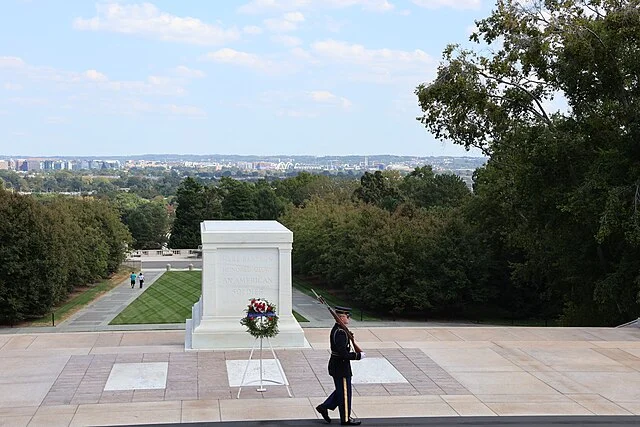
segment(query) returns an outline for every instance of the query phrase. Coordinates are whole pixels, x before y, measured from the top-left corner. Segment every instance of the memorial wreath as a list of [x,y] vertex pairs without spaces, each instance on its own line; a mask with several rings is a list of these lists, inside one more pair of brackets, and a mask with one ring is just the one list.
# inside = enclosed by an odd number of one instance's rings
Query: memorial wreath
[[245,310],[246,316],[241,319],[240,323],[246,327],[248,332],[255,338],[270,338],[275,337],[278,333],[278,317],[276,314],[276,306],[264,299],[257,298],[253,298]]

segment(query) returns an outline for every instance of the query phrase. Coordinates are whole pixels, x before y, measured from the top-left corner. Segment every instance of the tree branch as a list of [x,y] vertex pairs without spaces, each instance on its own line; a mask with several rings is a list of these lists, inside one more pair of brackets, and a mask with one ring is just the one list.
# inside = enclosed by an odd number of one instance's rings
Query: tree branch
[[538,115],[549,124],[551,124],[551,121],[538,98],[535,96],[528,90],[524,87],[522,85],[493,76],[487,74],[483,71],[479,69],[476,69],[476,72],[481,76],[488,79],[493,80],[499,83],[511,86],[519,89],[526,93],[531,99],[535,102],[539,109]]

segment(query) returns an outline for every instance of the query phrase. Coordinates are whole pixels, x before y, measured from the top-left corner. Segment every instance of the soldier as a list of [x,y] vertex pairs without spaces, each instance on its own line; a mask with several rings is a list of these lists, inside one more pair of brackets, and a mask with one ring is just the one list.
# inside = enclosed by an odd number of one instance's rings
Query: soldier
[[[350,362],[352,360],[360,360],[367,355],[363,352],[356,352],[352,351],[347,333],[337,321],[331,331],[330,338],[331,354],[328,365],[329,375],[333,377],[335,389],[329,397],[321,404],[316,407],[316,409],[327,423],[331,423],[331,418],[329,417],[328,410],[334,410],[339,406],[340,413],[341,425],[360,425],[361,421],[350,418],[351,409],[352,391],[351,382],[352,372]],[[351,308],[336,306],[335,311],[345,326],[349,323]]]

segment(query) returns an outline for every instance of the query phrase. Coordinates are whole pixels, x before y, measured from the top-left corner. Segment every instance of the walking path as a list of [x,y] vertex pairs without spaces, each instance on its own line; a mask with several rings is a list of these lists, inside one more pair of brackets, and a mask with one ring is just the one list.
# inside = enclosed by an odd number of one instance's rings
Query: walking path
[[60,324],[57,328],[60,331],[91,331],[108,329],[108,324],[123,310],[141,294],[145,291],[163,274],[163,270],[157,271],[146,270],[144,287],[141,290],[138,283],[132,289],[128,278],[105,295],[82,309]]

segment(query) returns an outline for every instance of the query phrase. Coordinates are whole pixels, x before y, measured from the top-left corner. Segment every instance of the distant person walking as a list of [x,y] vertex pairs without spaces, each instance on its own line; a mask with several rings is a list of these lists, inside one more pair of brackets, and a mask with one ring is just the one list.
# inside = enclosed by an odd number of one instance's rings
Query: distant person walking
[[132,271],[130,276],[130,280],[131,288],[133,289],[135,286],[136,282],[136,278],[137,278],[136,274]]
[[144,276],[142,272],[140,272],[140,274],[138,276],[139,285],[140,289],[142,289],[144,284]]

